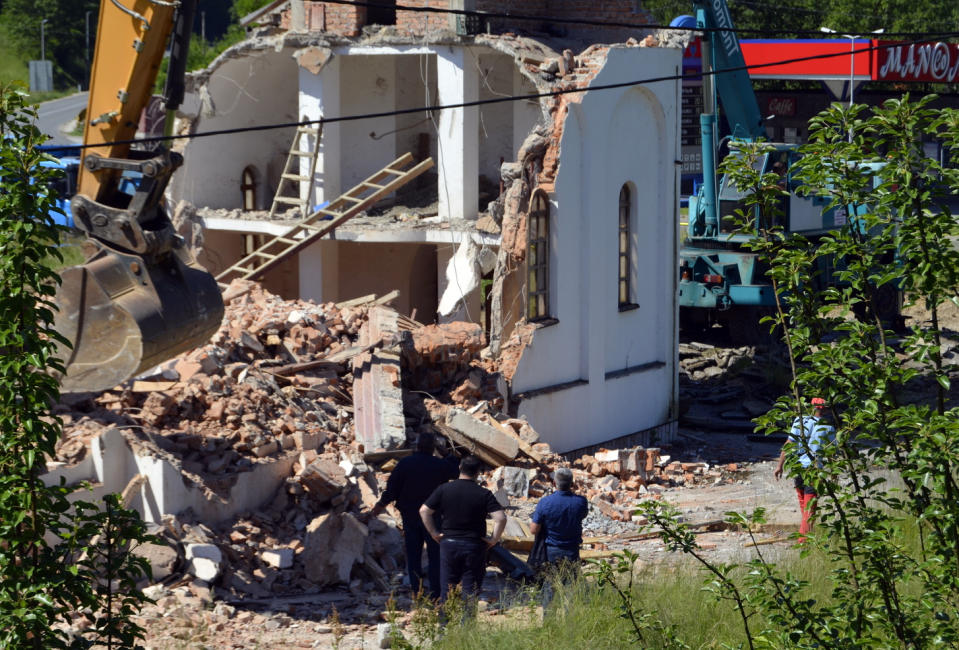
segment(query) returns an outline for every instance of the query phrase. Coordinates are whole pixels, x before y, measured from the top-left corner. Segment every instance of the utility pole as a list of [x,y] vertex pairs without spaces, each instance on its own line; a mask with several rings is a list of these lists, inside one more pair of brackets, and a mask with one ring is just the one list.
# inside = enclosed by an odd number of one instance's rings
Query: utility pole
[[41,19],[40,24],[41,55],[41,61],[45,61],[45,23],[49,21],[46,19]]
[[[849,93],[849,107],[851,108],[854,104],[855,70],[855,41],[861,37],[860,35],[845,34],[841,34],[842,37],[850,39],[850,70]],[[827,27],[820,27],[820,31],[824,33],[838,34],[837,31]],[[884,32],[884,27],[870,32],[870,34],[877,35]],[[848,138],[851,144],[854,136],[852,127],[850,127]]]
[[89,89],[89,79],[91,71],[90,35],[90,17],[91,11],[85,11],[85,56],[87,72],[87,86]]

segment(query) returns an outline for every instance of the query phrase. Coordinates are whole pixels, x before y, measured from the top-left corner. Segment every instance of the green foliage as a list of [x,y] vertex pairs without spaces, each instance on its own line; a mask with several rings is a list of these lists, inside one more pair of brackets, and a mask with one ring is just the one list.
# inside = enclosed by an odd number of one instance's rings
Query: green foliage
[[270,2],[270,0],[235,0],[230,10],[230,12],[233,22],[237,22],[243,17],[264,6]]
[[[230,9],[231,21],[225,33],[218,39],[213,42],[206,42],[199,34],[195,33],[191,36],[187,60],[187,71],[199,70],[208,66],[214,59],[231,46],[242,41],[246,38],[246,32],[238,23],[239,19],[258,8],[267,4],[269,0],[239,0]],[[164,59],[161,63],[154,91],[161,94],[166,82],[168,66],[168,60]]]
[[615,562],[611,563],[605,560],[591,562],[593,568],[590,573],[600,587],[608,587],[615,593],[618,599],[617,609],[621,618],[628,622],[632,630],[633,642],[644,647],[658,647],[670,650],[685,650],[690,648],[677,637],[676,626],[666,625],[652,613],[642,611],[634,583],[635,576],[634,567],[639,556],[627,549],[615,556]]
[[87,80],[86,49],[86,13],[92,12],[90,16],[90,57],[92,58],[93,41],[100,0],[4,0],[0,18],[11,44],[20,55],[27,59],[40,59],[41,52],[40,25],[42,19],[47,21],[44,25],[45,57],[53,62],[55,79],[57,87],[74,86]]
[[[62,363],[53,356],[60,337],[53,328],[54,296],[59,280],[47,259],[60,257],[57,246],[62,229],[53,222],[54,198],[47,189],[60,170],[41,166],[49,157],[37,148],[45,138],[35,127],[36,109],[25,102],[25,93],[15,86],[0,85],[0,266],[0,401],[0,632],[0,647],[28,647],[41,648],[86,647],[98,641],[110,647],[129,646],[139,629],[129,621],[133,606],[143,598],[134,585],[146,567],[127,552],[131,542],[144,539],[142,525],[134,514],[119,507],[114,497],[108,498],[103,514],[93,504],[68,502],[69,489],[61,485],[45,486],[41,476],[60,436],[60,421],[49,417],[49,407],[58,397],[58,385],[50,371],[62,371]],[[95,623],[87,638],[70,640],[53,624],[67,622],[72,612],[86,608],[93,612]],[[53,546],[44,540],[49,535],[62,540]]]
[[[758,30],[767,34],[743,33],[741,38],[761,38],[765,37],[788,38],[804,32],[817,31],[820,26],[827,26],[843,33],[861,33],[883,28],[888,32],[952,32],[959,21],[959,7],[949,0],[934,0],[920,3],[903,0],[837,0],[828,4],[812,0],[791,0],[785,8],[781,3],[728,0],[733,24],[740,30]],[[667,24],[674,18],[683,14],[692,15],[694,11],[691,0],[645,0],[643,7],[652,13],[658,24]],[[810,38],[805,33],[802,38]]]
[[[667,507],[652,502],[643,511],[670,549],[688,554],[700,562],[709,576],[708,588],[738,611],[749,647],[800,648],[926,647],[959,645],[959,409],[946,403],[951,379],[943,363],[939,309],[959,296],[959,229],[945,199],[959,187],[958,172],[924,156],[922,142],[935,137],[950,147],[959,146],[959,111],[929,109],[929,98],[892,100],[868,115],[863,107],[832,106],[810,123],[810,138],[796,167],[802,193],[819,196],[849,215],[843,227],[814,239],[784,233],[773,218],[760,219],[759,235],[750,245],[769,265],[768,276],[776,289],[777,309],[769,321],[783,333],[791,368],[790,389],[765,416],[757,419],[760,429],[772,434],[788,430],[793,419],[808,414],[809,396],[824,397],[836,437],[817,451],[814,465],[802,469],[792,453],[787,467],[816,489],[815,529],[801,548],[802,555],[820,554],[822,571],[831,578],[831,592],[824,598],[789,569],[773,563],[759,551],[741,566],[713,564],[700,553],[694,537]],[[727,158],[723,170],[750,191],[737,219],[740,232],[754,232],[755,214],[774,215],[782,194],[771,174],[762,175],[750,163],[769,148],[760,143],[745,146],[743,157]],[[931,312],[931,326],[895,335],[884,318],[884,300],[902,290],[908,303],[921,303]],[[904,403],[905,388],[918,383],[932,387],[929,402]],[[763,518],[759,511],[750,516],[728,513],[728,521],[748,529]],[[816,270],[834,265],[842,282],[826,287]],[[789,444],[793,450],[812,454],[808,440],[801,438]]]

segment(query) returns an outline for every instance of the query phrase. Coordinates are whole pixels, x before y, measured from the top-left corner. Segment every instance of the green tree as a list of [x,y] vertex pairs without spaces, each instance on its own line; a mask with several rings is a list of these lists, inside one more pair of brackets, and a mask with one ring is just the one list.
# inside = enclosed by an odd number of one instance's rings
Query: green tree
[[[72,489],[61,485],[46,486],[42,478],[48,458],[53,458],[60,433],[60,421],[49,416],[49,407],[58,397],[58,384],[51,371],[62,371],[62,363],[54,357],[59,336],[53,329],[54,295],[60,279],[46,262],[49,256],[60,258],[57,247],[61,228],[53,222],[54,199],[48,189],[60,170],[41,165],[51,158],[37,148],[45,138],[35,127],[36,109],[25,102],[25,93],[15,86],[0,86],[0,351],[0,571],[0,647],[33,648],[87,647],[96,641],[111,647],[132,647],[143,632],[130,622],[130,615],[144,596],[134,588],[137,580],[148,574],[148,565],[129,554],[132,546],[148,539],[137,514],[124,509],[115,497],[107,497],[105,511],[93,504],[67,501]],[[70,613],[87,608],[93,613],[93,627],[88,636],[71,642],[53,625],[69,621]],[[48,543],[47,536],[61,540],[57,544]]]
[[[773,38],[790,38],[807,31],[801,38],[810,38],[809,32],[815,32],[824,25],[843,33],[862,33],[882,28],[889,32],[951,32],[959,22],[959,5],[949,0],[932,0],[925,2],[910,2],[906,0],[836,0],[827,4],[811,0],[789,0],[785,3],[754,0],[728,0],[734,26],[741,31],[740,38],[762,38],[761,34],[747,32],[757,30]],[[658,23],[665,24],[681,14],[693,14],[692,0],[645,0],[642,6],[652,13]]]
[[[733,599],[742,616],[749,645],[783,648],[956,647],[959,641],[959,410],[948,403],[949,369],[943,363],[939,312],[945,301],[959,301],[959,227],[949,209],[946,195],[959,185],[959,173],[924,156],[923,141],[935,137],[952,147],[959,145],[959,110],[928,110],[929,96],[917,101],[893,100],[867,114],[865,108],[834,105],[810,123],[810,138],[797,169],[803,192],[821,197],[850,215],[844,227],[816,240],[784,232],[767,219],[752,246],[769,265],[768,273],[776,288],[778,308],[770,323],[782,331],[792,369],[791,391],[757,422],[766,433],[788,431],[793,418],[808,414],[809,396],[825,397],[835,429],[835,439],[814,454],[818,462],[804,469],[793,459],[790,467],[817,490],[816,526],[801,553],[821,553],[832,580],[832,594],[818,600],[805,583],[771,563],[760,552],[744,566],[714,566],[701,557],[696,541],[670,511],[654,502],[643,510],[651,522],[661,527],[669,548],[691,554],[710,571],[717,595]],[[766,144],[745,145],[743,158],[728,158],[724,166],[739,187],[749,188],[748,207],[738,215],[741,231],[752,231],[754,210],[764,215],[776,210],[782,193],[773,174],[762,175],[749,164],[765,152]],[[903,290],[908,301],[928,307],[932,325],[916,324],[900,337],[884,327],[881,302],[890,290]],[[818,288],[815,270],[827,262],[839,268],[839,286]],[[904,398],[916,385],[931,387],[932,399],[912,402]],[[729,513],[729,521],[749,528],[763,516]],[[793,449],[811,452],[808,439],[791,442]]]
[[90,56],[92,60],[99,4],[98,0],[5,0],[0,15],[9,37],[19,52],[26,58],[41,59],[41,21],[46,20],[44,27],[45,57],[53,62],[56,82],[61,87],[87,83],[86,42],[86,14],[90,11]]

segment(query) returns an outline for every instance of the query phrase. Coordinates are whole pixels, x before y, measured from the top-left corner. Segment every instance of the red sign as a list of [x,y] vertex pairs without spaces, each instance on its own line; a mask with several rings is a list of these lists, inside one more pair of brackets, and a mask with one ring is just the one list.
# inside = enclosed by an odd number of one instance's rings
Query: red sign
[[796,97],[771,97],[767,103],[767,113],[771,115],[780,116],[795,116],[797,107]]
[[799,79],[848,79],[850,75],[850,57],[854,56],[855,74],[857,78],[869,79],[871,53],[868,40],[855,40],[855,51],[851,51],[850,40],[742,40],[741,47],[745,62],[749,69],[750,76],[754,78]]
[[906,81],[951,82],[959,80],[959,44],[941,42],[911,43],[880,42],[876,53],[877,61],[874,79],[882,81]]

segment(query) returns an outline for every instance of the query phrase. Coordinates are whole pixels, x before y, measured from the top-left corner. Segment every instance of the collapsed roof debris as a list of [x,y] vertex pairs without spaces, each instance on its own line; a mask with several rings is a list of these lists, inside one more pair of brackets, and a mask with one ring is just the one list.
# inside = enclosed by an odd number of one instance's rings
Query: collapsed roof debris
[[[383,305],[372,296],[339,305],[280,300],[255,284],[232,286],[224,324],[209,344],[164,364],[154,376],[58,405],[53,412],[64,421],[64,434],[48,476],[55,481],[60,475],[140,490],[139,499],[131,499],[167,543],[142,550],[154,563],[153,581],[164,584],[191,582],[190,598],[210,599],[210,584],[227,599],[260,598],[273,595],[312,593],[336,585],[388,591],[402,579],[402,544],[396,518],[366,519],[397,459],[410,451],[405,443],[423,430],[439,433],[442,453],[475,453],[495,469],[486,482],[504,503],[520,503],[548,492],[552,470],[563,462],[524,419],[507,416],[508,386],[494,363],[480,357],[485,342],[479,325],[460,322],[425,327]],[[575,460],[574,473],[610,533],[610,522],[630,523],[638,494],[656,498],[664,486],[724,479],[725,474],[702,463],[672,463],[656,449],[607,450]],[[373,447],[359,439],[357,380],[378,366],[388,367],[379,383],[398,390],[396,399],[370,401],[399,423],[405,439]],[[68,472],[86,463],[96,468],[122,464],[119,480]],[[510,545],[520,550],[527,542],[523,524],[513,521]],[[170,497],[176,492],[202,494],[205,501]],[[152,473],[152,462],[171,468],[166,474]]]

